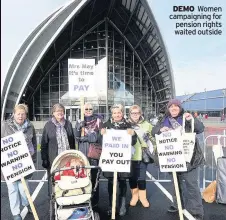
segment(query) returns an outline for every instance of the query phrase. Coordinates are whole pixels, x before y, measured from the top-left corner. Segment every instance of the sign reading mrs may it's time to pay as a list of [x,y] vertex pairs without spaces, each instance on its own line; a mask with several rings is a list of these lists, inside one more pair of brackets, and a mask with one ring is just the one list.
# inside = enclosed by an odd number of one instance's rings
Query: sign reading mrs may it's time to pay
[[68,59],[68,70],[69,90],[69,96],[72,97],[78,97],[78,98],[82,96],[87,97],[91,97],[95,96],[96,92],[95,83],[95,78],[97,79],[95,75],[95,59]]
[[127,131],[119,130],[108,129],[106,133],[103,136],[102,152],[99,165],[102,169],[102,171],[113,172],[117,171],[118,172],[130,172],[131,160],[131,135],[128,134]]
[[30,154],[27,145],[25,138],[22,131],[20,131],[8,136],[1,138],[1,169],[6,182],[14,182],[34,172],[35,168]]

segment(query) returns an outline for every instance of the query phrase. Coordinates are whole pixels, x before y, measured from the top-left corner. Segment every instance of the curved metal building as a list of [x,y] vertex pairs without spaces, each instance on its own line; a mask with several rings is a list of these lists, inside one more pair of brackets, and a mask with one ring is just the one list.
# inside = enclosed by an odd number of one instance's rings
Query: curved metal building
[[[51,108],[54,104],[59,102],[65,104],[68,113],[73,121],[78,115],[77,110],[79,107],[79,100],[72,100],[67,96],[68,90],[68,58],[94,58],[97,65],[104,57],[107,62],[107,68],[106,72],[107,76],[108,90],[107,97],[103,98],[99,97],[95,100],[87,100],[96,104],[96,112],[103,114],[108,113],[108,110],[113,103],[118,102],[122,103],[127,108],[132,104],[139,104],[147,115],[151,113],[157,113],[163,110],[168,99],[175,96],[174,80],[166,50],[157,24],[146,0],[77,0],[69,3],[55,12],[43,21],[30,35],[26,40],[16,55],[8,71],[2,93],[2,120],[10,115],[15,104],[22,103],[27,103],[29,106],[29,118],[32,120],[42,121],[48,119],[51,114]],[[97,79],[100,83],[102,79]]]

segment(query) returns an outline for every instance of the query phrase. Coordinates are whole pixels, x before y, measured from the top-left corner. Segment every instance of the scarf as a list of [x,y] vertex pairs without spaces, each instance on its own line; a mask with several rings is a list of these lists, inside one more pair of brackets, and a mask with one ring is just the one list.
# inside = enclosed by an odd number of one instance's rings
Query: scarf
[[124,117],[122,120],[118,122],[114,122],[113,119],[110,119],[111,124],[111,128],[115,129],[126,130],[128,128],[128,124],[125,119]]
[[60,124],[55,118],[56,117],[52,117],[51,121],[53,122],[56,127],[56,136],[58,147],[58,154],[59,154],[64,151],[70,149],[67,133],[65,127],[64,129],[65,121],[64,119]]
[[167,116],[164,121],[163,123],[166,127],[174,129],[174,130],[180,128],[181,130],[182,124],[182,117],[172,118],[174,117]]
[[28,128],[32,126],[31,125],[29,121],[29,120],[26,119],[22,125],[19,125],[13,118],[10,122],[11,124],[11,128],[12,128],[14,132],[21,131],[23,132],[25,139],[26,142],[30,153],[32,156],[35,152],[34,151],[34,147],[32,142],[33,134],[33,129],[32,132],[28,132]]
[[94,116],[86,116],[84,117],[85,123],[85,135],[91,133],[100,131],[98,130],[101,129],[100,126],[100,119]]

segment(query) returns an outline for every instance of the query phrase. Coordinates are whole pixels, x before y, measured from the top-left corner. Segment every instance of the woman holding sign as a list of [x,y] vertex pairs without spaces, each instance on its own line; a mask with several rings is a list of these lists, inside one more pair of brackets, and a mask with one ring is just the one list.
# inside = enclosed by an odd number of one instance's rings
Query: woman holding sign
[[[111,118],[103,124],[103,128],[101,129],[101,133],[103,136],[106,132],[106,128],[107,129],[128,130],[128,134],[132,135],[132,145],[136,145],[135,144],[137,140],[137,136],[129,123],[124,119],[124,109],[122,105],[120,104],[116,104],[111,107],[112,118]],[[130,173],[126,173],[120,172],[122,173],[118,173],[119,189],[119,215],[123,217],[126,213],[126,196],[127,186],[126,179],[130,178]],[[112,207],[113,184],[113,173],[111,172],[104,172],[103,174],[108,180],[108,186],[109,202],[109,206],[108,215],[111,215]]]
[[[198,220],[202,220],[204,215],[202,200],[198,183],[198,167],[204,163],[204,158],[197,139],[194,148],[194,152],[190,163],[187,162],[187,172],[181,172],[176,174],[178,179],[183,208],[186,208],[188,212],[189,212]],[[183,119],[183,114],[185,119],[185,131],[190,133],[191,129],[191,125],[192,115],[189,113],[184,113],[184,111],[179,100],[173,99],[168,102],[167,107],[166,115],[160,120],[152,130],[152,136],[155,137],[155,134],[159,134],[166,131],[174,129],[182,129]],[[195,118],[194,121],[194,132],[197,134],[204,132],[204,126],[202,122]],[[173,203],[169,208],[168,212],[178,212],[175,192],[174,194],[173,199]],[[183,189],[183,184],[184,182],[185,189]]]
[[[35,131],[34,127],[27,118],[28,109],[27,105],[23,104],[19,104],[14,107],[13,116],[13,117],[6,121],[3,121],[1,125],[1,138],[11,135],[17,132],[18,131],[23,131],[28,148],[34,162],[36,161],[36,156],[37,144]],[[21,180],[19,180],[12,183],[7,183],[10,206],[10,207],[13,217],[14,220],[22,220],[22,218],[20,214],[20,209],[21,205],[27,207],[29,212],[31,213],[32,212],[27,198],[22,184]],[[32,176],[30,175],[29,175],[24,178],[26,179],[30,177]],[[27,186],[28,186],[28,182],[26,181]]]
[[[100,130],[102,127],[102,121],[99,116],[93,114],[93,106],[89,103],[85,103],[84,108],[84,121],[80,121],[80,120],[77,121],[75,127],[75,136],[76,140],[78,143],[78,149],[82,152],[88,157],[90,164],[91,165],[98,166],[99,162],[99,158],[94,158],[94,155],[91,155],[91,149],[93,146],[98,147],[98,144],[99,145],[101,149],[101,145],[97,143],[99,143],[101,138],[100,137]],[[92,202],[92,207],[96,209],[99,201],[99,185],[98,185],[95,193],[91,200]],[[93,188],[95,186],[98,170],[96,169],[91,169],[91,178]],[[82,137],[81,132],[82,134],[82,129],[84,129],[84,134]]]
[[152,142],[149,140],[153,137],[151,137],[152,125],[143,119],[142,115],[142,111],[141,109],[138,105],[134,105],[130,107],[129,112],[129,121],[132,127],[135,131],[138,136],[138,139],[135,145],[134,144],[135,149],[135,153],[132,158],[131,175],[130,180],[129,180],[132,196],[130,203],[131,206],[136,206],[136,205],[139,199],[140,201],[145,208],[149,207],[150,205],[147,199],[146,194],[146,178],[147,164],[143,162],[142,161],[142,148],[148,148],[152,153],[153,149],[154,151]]

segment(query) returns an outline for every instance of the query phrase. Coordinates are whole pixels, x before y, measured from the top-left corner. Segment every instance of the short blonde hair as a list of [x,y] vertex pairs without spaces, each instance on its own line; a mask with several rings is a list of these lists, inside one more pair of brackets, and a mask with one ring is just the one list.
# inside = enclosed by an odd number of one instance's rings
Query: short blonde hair
[[123,113],[124,113],[124,108],[122,104],[115,104],[111,107],[110,111],[111,109],[111,113],[113,113],[113,110],[117,108],[118,109]]
[[19,110],[24,110],[27,115],[28,111],[28,106],[25,104],[19,104],[15,105],[15,106],[13,110],[14,115],[16,111]]
[[130,113],[133,111],[131,110],[137,109],[139,111],[142,116],[143,114],[141,107],[138,105],[134,105],[130,107],[129,112]]

